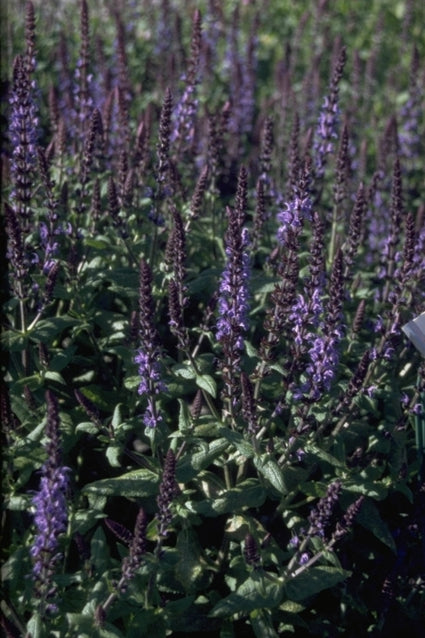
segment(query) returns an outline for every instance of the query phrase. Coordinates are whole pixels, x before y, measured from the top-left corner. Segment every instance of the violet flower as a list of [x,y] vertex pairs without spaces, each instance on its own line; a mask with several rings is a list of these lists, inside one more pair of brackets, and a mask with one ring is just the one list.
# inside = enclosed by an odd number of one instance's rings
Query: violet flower
[[25,253],[24,244],[22,236],[22,230],[16,210],[5,202],[5,227],[8,239],[8,246],[6,255],[11,267],[11,274],[10,278],[11,286],[17,298],[22,301],[26,297],[29,284],[28,280],[29,262]]
[[256,540],[249,532],[245,537],[244,557],[246,561],[247,565],[256,568],[260,566],[261,560]]
[[343,265],[343,259],[341,249],[337,254],[331,276],[329,292],[329,300],[324,313],[325,319],[319,328],[319,333],[311,333],[307,336],[311,344],[308,354],[310,361],[306,369],[306,379],[299,389],[295,390],[294,395],[295,399],[308,398],[315,401],[319,399],[325,391],[329,390],[339,362],[339,344],[343,334],[342,313],[342,308],[344,296]]
[[419,133],[423,118],[423,109],[422,105],[423,89],[419,80],[419,64],[420,64],[418,51],[415,45],[413,50],[410,74],[409,95],[407,102],[403,106],[400,111],[399,153],[403,159],[411,162],[421,157],[421,148],[422,142],[420,133]]
[[176,104],[173,115],[174,123],[174,127],[171,136],[171,141],[178,141],[180,145],[190,146],[194,138],[195,119],[198,107],[198,101],[196,97],[196,86],[199,82],[198,74],[199,74],[200,57],[202,42],[202,23],[200,11],[196,10],[193,17],[191,45],[191,56],[188,65],[188,69],[184,79],[185,84],[183,93],[181,98]]
[[324,244],[324,225],[316,212],[313,217],[313,235],[310,253],[309,275],[304,283],[304,292],[298,295],[292,306],[289,318],[292,323],[292,332],[294,339],[294,350],[296,355],[305,354],[311,345],[311,339],[314,331],[318,328],[323,312],[323,295],[325,283]]
[[88,122],[90,121],[89,114],[93,107],[93,100],[90,94],[89,88],[93,77],[88,71],[89,63],[90,34],[89,23],[89,15],[88,6],[86,0],[82,0],[80,14],[80,32],[81,38],[80,55],[76,65],[75,74],[74,94],[75,120],[75,131],[71,132],[76,135],[82,148],[84,143]]
[[287,241],[288,228],[298,235],[303,226],[305,220],[311,219],[312,209],[312,201],[310,193],[310,185],[311,171],[310,162],[306,161],[303,167],[300,171],[297,182],[293,185],[291,195],[284,205],[284,208],[277,215],[277,219],[280,225],[277,232],[277,237],[278,241],[281,245],[285,245]]
[[34,85],[28,72],[24,56],[17,56],[14,63],[13,74],[13,85],[10,99],[11,111],[10,115],[9,134],[12,149],[12,157],[10,169],[13,187],[11,195],[11,201],[16,209],[22,230],[27,231],[29,227],[29,222],[31,213],[30,206],[34,168],[36,161],[36,150],[38,119],[37,110],[34,99]]
[[224,352],[223,365],[223,374],[225,386],[224,394],[230,401],[231,410],[235,407],[239,384],[240,362],[240,353],[244,348],[243,335],[248,328],[248,295],[249,261],[248,249],[249,241],[247,229],[243,227],[246,208],[246,184],[247,178],[246,169],[242,167],[239,176],[235,209],[227,207],[228,225],[225,237],[225,250],[227,261],[219,286],[217,330],[216,335],[218,341],[222,344]]
[[53,583],[53,578],[57,564],[61,557],[59,549],[59,536],[66,531],[68,521],[66,495],[69,483],[68,476],[69,469],[61,465],[58,403],[54,394],[49,389],[46,393],[47,411],[47,427],[46,432],[48,439],[46,449],[48,457],[42,469],[42,476],[39,490],[32,500],[35,510],[34,520],[36,532],[33,544],[30,551],[33,562],[33,568],[32,572],[35,583],[35,589],[37,596],[40,600],[40,606],[47,611],[56,612],[56,606],[48,601],[54,596],[56,589]]
[[146,395],[148,403],[143,419],[145,426],[149,428],[156,427],[162,418],[158,411],[156,403],[156,395],[165,390],[166,386],[161,379],[159,360],[160,353],[158,345],[159,338],[154,323],[154,307],[151,288],[152,284],[152,277],[149,265],[141,259],[140,270],[139,319],[139,332],[140,346],[135,357],[135,361],[138,365],[140,380],[138,391],[139,395]]
[[146,551],[146,539],[147,519],[144,509],[140,508],[138,513],[130,546],[129,555],[123,559],[122,566],[122,574],[119,585],[119,588],[121,592],[125,591],[129,582],[134,576],[142,561],[143,556]]
[[242,333],[248,329],[248,289],[247,284],[249,276],[249,257],[247,251],[249,240],[247,229],[240,228],[235,220],[235,210],[228,208],[229,225],[225,250],[227,258],[227,264],[222,276],[219,289],[220,294],[218,302],[219,314],[216,337],[221,343],[230,338],[233,342],[234,347],[238,350],[243,350],[243,342]]
[[312,509],[309,516],[309,521],[310,525],[308,531],[308,536],[318,536],[324,539],[328,537],[329,528],[332,523],[332,517],[341,492],[341,484],[339,480],[337,480],[330,484],[327,491],[326,496],[320,499],[315,508]]
[[169,155],[170,151],[171,122],[173,103],[173,97],[169,88],[167,86],[161,110],[159,126],[159,139],[157,149],[158,164],[157,169],[157,181],[159,185],[164,185],[170,169],[170,159]]
[[334,149],[334,141],[337,137],[337,128],[339,117],[339,83],[341,79],[346,60],[346,50],[344,46],[341,51],[332,75],[329,93],[324,99],[315,133],[313,145],[314,157],[315,180],[321,180],[324,174],[327,157]]
[[162,478],[159,489],[159,494],[157,498],[158,512],[156,517],[158,521],[158,531],[160,538],[168,535],[168,529],[172,519],[171,505],[173,500],[180,492],[175,476],[176,470],[176,458],[173,451],[169,449],[165,459]]

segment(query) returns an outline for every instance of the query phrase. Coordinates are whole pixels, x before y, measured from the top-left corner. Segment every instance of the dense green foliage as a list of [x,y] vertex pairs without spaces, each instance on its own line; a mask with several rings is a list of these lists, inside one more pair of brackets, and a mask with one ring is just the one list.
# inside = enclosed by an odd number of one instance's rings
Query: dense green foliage
[[3,467],[2,626],[6,636],[73,638],[200,635],[221,638],[294,636],[420,636],[425,619],[425,490],[423,460],[425,369],[423,358],[403,335],[402,326],[425,310],[424,117],[425,5],[419,1],[219,2],[102,0],[97,2],[10,4],[3,36],[2,84],[6,86],[3,209],[7,246],[2,332],[5,359],[2,387]]

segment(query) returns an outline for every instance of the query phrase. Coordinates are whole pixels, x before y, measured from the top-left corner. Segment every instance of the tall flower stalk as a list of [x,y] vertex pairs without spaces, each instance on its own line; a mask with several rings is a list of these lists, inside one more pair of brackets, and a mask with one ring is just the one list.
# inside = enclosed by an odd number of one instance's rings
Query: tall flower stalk
[[68,474],[69,469],[62,465],[61,458],[60,425],[58,403],[54,394],[49,389],[46,393],[47,413],[47,420],[46,433],[48,441],[46,447],[47,459],[43,467],[39,490],[33,498],[33,505],[35,509],[34,520],[36,531],[35,537],[30,552],[33,562],[33,568],[32,573],[36,595],[39,602],[39,610],[42,616],[48,612],[56,612],[58,608],[54,600],[56,589],[54,578],[57,566],[62,556],[59,547],[59,537],[66,531],[68,518],[66,495],[69,483]]
[[309,362],[306,369],[306,379],[294,394],[295,399],[306,399],[316,401],[329,389],[335,376],[339,360],[339,344],[343,335],[342,311],[344,296],[344,286],[343,271],[344,263],[341,249],[337,254],[331,276],[329,288],[329,299],[325,311],[324,318],[317,333],[310,333],[309,338],[311,345],[308,352]]
[[224,384],[223,394],[228,404],[229,413],[233,414],[239,405],[238,395],[241,353],[244,347],[244,334],[248,328],[248,318],[249,242],[247,229],[243,226],[245,217],[246,205],[246,182],[247,178],[246,169],[242,168],[239,175],[236,208],[227,207],[228,225],[225,237],[225,251],[227,259],[226,265],[222,275],[219,287],[218,314],[216,338],[223,348],[223,361],[222,368]]
[[143,421],[147,428],[155,428],[162,420],[157,404],[157,395],[166,388],[161,379],[159,362],[160,352],[158,344],[159,338],[154,322],[154,306],[152,294],[152,277],[150,269],[146,261],[141,259],[140,268],[139,310],[139,337],[140,345],[134,360],[138,365],[138,370],[140,378],[138,393],[147,397],[147,407],[144,414]]
[[324,99],[315,133],[313,145],[314,167],[314,178],[316,191],[323,179],[328,156],[334,152],[334,140],[338,137],[337,132],[337,128],[339,120],[339,86],[346,61],[346,48],[342,47],[333,72],[328,95]]

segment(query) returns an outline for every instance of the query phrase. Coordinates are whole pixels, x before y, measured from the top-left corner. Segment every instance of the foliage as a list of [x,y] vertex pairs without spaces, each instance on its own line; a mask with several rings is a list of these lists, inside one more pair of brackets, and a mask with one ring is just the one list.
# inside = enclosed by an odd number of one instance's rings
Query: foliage
[[399,635],[402,628],[417,637],[425,619],[425,486],[420,431],[424,426],[425,365],[400,328],[424,310],[425,234],[423,196],[424,108],[424,8],[422,2],[225,2],[82,2],[77,13],[73,3],[16,3],[8,18],[17,26],[7,36],[7,135],[3,216],[7,236],[3,344],[8,355],[2,389],[4,523],[2,628],[8,636],[114,637],[198,635],[228,637]]

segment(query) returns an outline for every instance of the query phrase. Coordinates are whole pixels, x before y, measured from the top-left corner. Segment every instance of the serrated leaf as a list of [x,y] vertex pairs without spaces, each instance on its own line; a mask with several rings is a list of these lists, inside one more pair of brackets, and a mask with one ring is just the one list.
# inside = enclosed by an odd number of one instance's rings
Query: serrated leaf
[[281,469],[275,460],[267,454],[254,456],[254,464],[257,469],[271,484],[280,494],[286,494],[286,488]]
[[288,598],[293,601],[301,601],[317,594],[324,590],[332,587],[350,576],[352,573],[344,569],[327,566],[314,566],[309,568],[287,582],[285,586]]
[[196,385],[210,394],[214,399],[216,396],[217,387],[216,389],[216,383],[212,376],[207,374],[202,375],[196,375]]
[[158,489],[159,479],[157,475],[149,470],[145,469],[139,469],[125,474],[119,477],[103,479],[87,485],[83,488],[83,492],[90,494],[94,494],[102,496],[117,495],[131,498],[138,497],[140,498],[156,494]]

